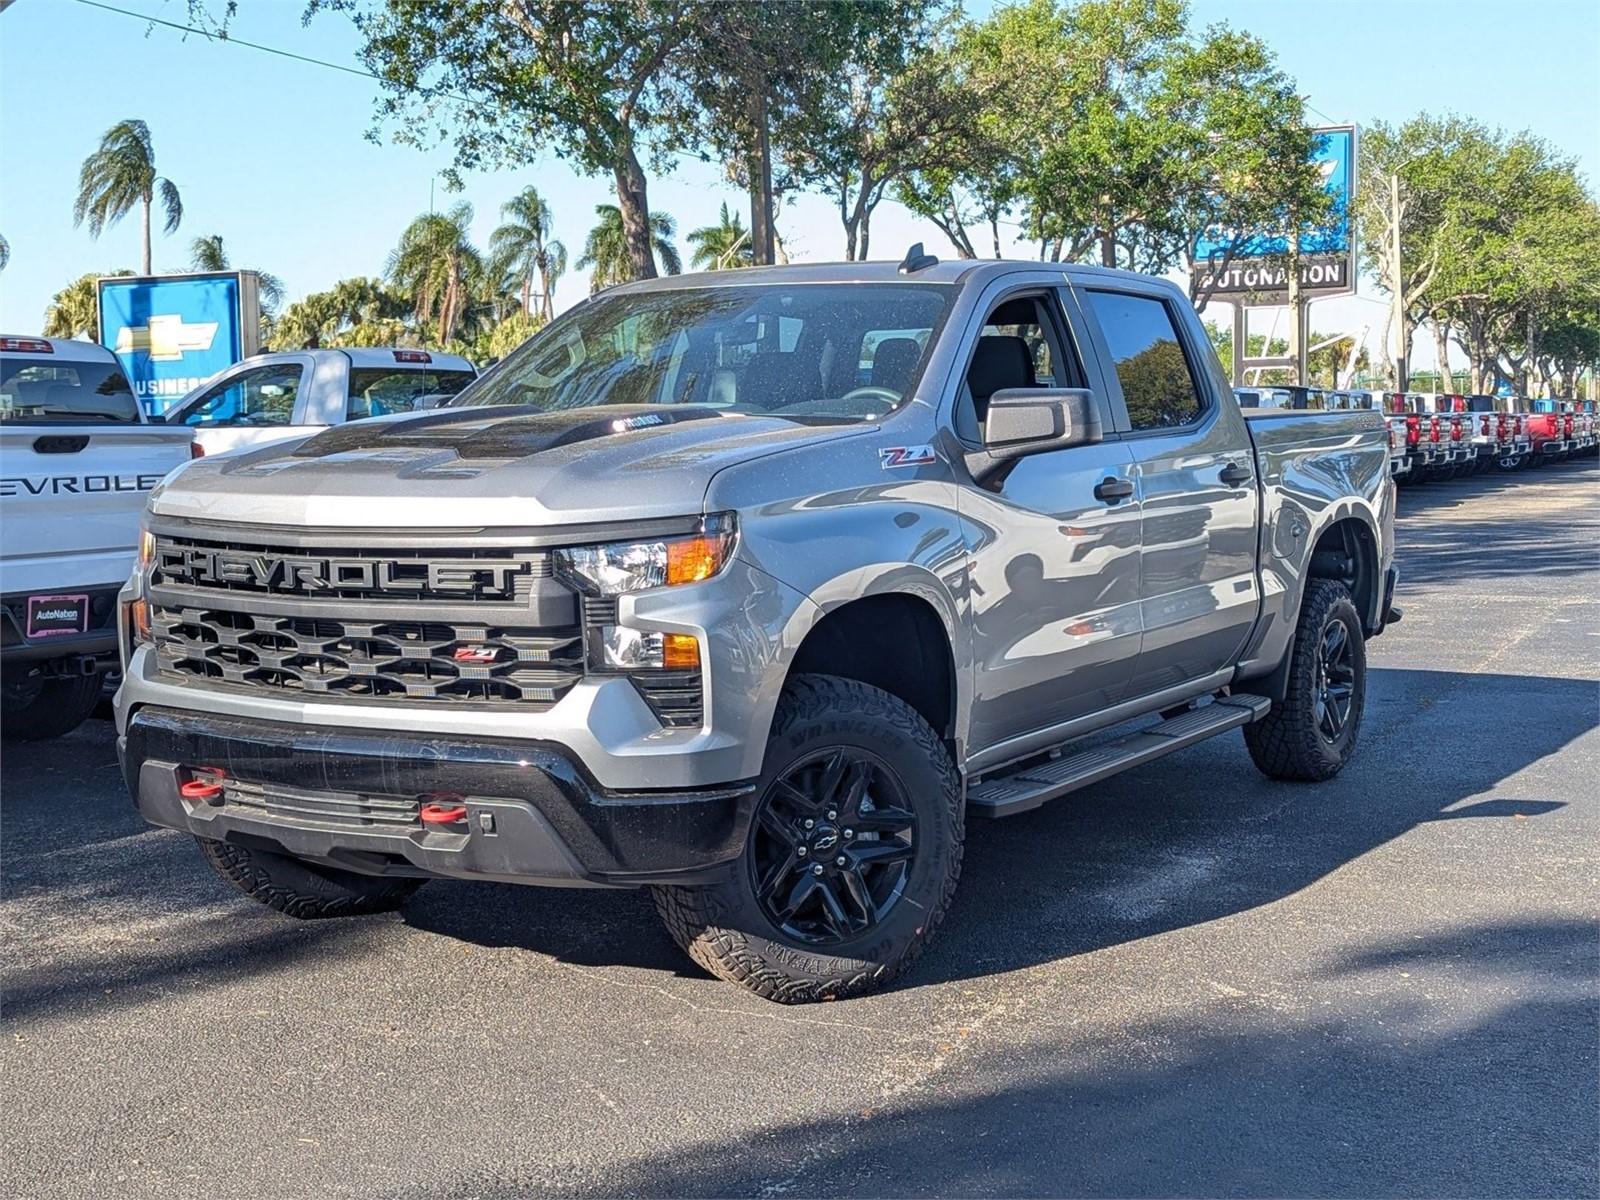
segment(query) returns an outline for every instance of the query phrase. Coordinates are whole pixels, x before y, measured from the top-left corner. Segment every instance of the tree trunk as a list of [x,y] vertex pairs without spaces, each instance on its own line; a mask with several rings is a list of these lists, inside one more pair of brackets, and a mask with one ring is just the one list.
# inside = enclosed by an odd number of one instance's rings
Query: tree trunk
[[773,204],[770,138],[767,95],[764,80],[752,90],[750,114],[754,135],[753,153],[748,168],[751,209],[751,246],[754,265],[773,265],[775,258],[775,246],[773,234]]
[[650,279],[658,276],[650,235],[646,177],[639,161],[631,146],[624,145],[613,170],[626,247],[633,279]]
[[524,314],[532,315],[532,290],[534,273],[530,271],[524,277],[521,292],[521,304]]
[[1104,267],[1116,268],[1116,244],[1114,236],[1111,232],[1103,232],[1100,237],[1101,263]]
[[152,215],[152,196],[147,193],[142,198],[142,240],[141,273],[146,276],[152,275],[151,219]]
[[998,217],[998,213],[992,213],[990,217],[990,226],[993,244],[994,253],[994,257],[998,259],[1002,258],[1001,246]]
[[871,211],[870,207],[863,207],[859,228],[858,255],[857,261],[867,261],[869,255],[870,227]]
[[1433,324],[1439,384],[1439,390],[1444,393],[1454,393],[1455,387],[1448,356],[1449,348],[1449,328],[1441,321],[1436,319]]

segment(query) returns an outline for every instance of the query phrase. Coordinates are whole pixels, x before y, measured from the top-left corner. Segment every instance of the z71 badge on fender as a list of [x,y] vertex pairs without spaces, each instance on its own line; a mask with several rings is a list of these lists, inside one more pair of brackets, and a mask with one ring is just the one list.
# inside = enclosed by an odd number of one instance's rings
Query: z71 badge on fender
[[931,444],[912,446],[888,447],[879,449],[881,469],[889,469],[931,464],[937,461],[937,455]]

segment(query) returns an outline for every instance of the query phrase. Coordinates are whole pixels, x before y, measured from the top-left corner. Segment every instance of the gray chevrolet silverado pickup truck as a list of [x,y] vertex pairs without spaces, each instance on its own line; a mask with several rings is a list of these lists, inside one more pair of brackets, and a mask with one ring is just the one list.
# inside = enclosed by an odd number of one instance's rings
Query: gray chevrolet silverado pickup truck
[[1241,413],[1190,304],[1168,282],[1091,267],[933,259],[917,251],[903,263],[790,266],[657,280],[603,291],[554,322],[441,410],[357,423],[288,443],[187,465],[152,496],[139,566],[122,599],[126,670],[116,709],[127,783],[149,821],[192,834],[217,873],[248,896],[298,918],[392,909],[431,877],[558,885],[649,886],[672,936],[710,972],[782,1002],[844,997],[884,983],[909,965],[941,922],[958,880],[967,817],[1014,815],[1235,727],[1259,769],[1279,780],[1327,780],[1354,752],[1366,695],[1365,643],[1394,618],[1393,501],[1384,418],[1371,410]]

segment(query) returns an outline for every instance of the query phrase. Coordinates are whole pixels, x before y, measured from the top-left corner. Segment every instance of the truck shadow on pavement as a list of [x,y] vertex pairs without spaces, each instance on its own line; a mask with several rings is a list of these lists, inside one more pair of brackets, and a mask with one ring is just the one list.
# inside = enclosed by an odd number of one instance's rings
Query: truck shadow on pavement
[[[996,822],[970,821],[961,887],[938,939],[899,984],[901,988],[990,975],[1071,957],[1279,901],[1414,828],[1433,821],[1533,819],[1565,806],[1563,799],[1476,798],[1558,750],[1593,727],[1594,682],[1533,677],[1374,669],[1362,746],[1347,771],[1325,786],[1275,783],[1257,774],[1237,736],[1218,738],[1027,814]],[[526,948],[580,966],[620,965],[699,976],[659,928],[643,894],[496,887],[492,901],[479,887],[448,884],[425,889],[404,911],[410,925],[485,946]],[[1409,747],[1421,724],[1428,730],[1428,755],[1392,754]],[[1488,730],[1477,718],[1490,697],[1502,717]]]
[[[1020,1011],[1001,1047],[975,1037],[931,1082],[873,1109],[849,1108],[812,1120],[702,1142],[611,1164],[579,1187],[541,1186],[543,1194],[641,1196],[899,1195],[1012,1196],[1329,1195],[1595,1195],[1600,1142],[1593,1116],[1600,1101],[1594,1057],[1596,937],[1586,920],[1537,919],[1458,926],[1435,936],[1359,943],[1318,968],[1285,967],[1284,994],[1202,993],[1156,1017]],[[489,1199],[529,1194],[520,1182],[496,1185],[492,1168],[462,1188],[429,1192]],[[1334,1007],[1304,1001],[1311,990],[1338,997]]]
[[[1592,728],[1596,684],[1584,680],[1374,669],[1361,749],[1338,780],[1319,786],[1273,783],[1256,774],[1238,737],[1216,739],[1018,818],[969,824],[962,885],[939,937],[897,987],[912,988],[1054,962],[1276,902],[1428,821],[1532,819],[1563,806],[1559,798],[1479,798]],[[239,898],[205,868],[187,837],[143,826],[122,792],[106,728],[93,723],[64,743],[6,751],[4,785],[6,974],[3,1013],[9,1022],[66,1017],[74,1008],[137,1005],[177,988],[195,992],[355,953],[382,959],[398,930],[395,916],[298,923]],[[547,889],[437,881],[409,901],[398,919],[411,929],[486,947],[519,947],[576,967],[618,966],[704,979],[667,938],[643,892]],[[1426,731],[1427,755],[1409,752]],[[49,763],[49,786],[36,780]]]

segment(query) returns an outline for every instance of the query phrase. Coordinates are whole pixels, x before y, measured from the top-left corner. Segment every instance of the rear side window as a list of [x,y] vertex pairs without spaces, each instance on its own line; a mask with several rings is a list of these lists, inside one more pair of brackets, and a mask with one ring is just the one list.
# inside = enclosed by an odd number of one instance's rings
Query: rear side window
[[249,370],[213,388],[185,412],[181,419],[183,424],[192,427],[259,427],[284,426],[292,424],[302,369],[299,364],[286,363],[265,366]]
[[63,361],[44,363],[33,360],[0,360],[0,421],[16,424],[137,423],[140,419],[138,403],[120,367],[113,363]]
[[475,378],[470,371],[413,370],[380,367],[353,369],[350,374],[346,421],[412,411],[421,397],[432,395],[454,396]]
[[1194,423],[1205,408],[1192,368],[1184,352],[1172,315],[1165,302],[1144,296],[1093,290],[1086,292],[1087,302],[1099,323],[1113,359],[1134,431],[1178,427]]

